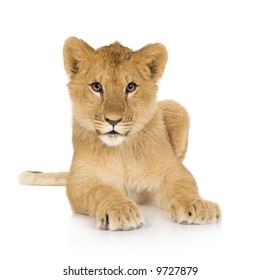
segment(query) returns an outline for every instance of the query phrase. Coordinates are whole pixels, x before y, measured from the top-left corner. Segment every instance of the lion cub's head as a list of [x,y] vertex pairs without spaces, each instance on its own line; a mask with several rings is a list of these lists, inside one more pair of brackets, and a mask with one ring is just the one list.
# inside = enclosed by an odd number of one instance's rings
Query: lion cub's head
[[157,80],[162,76],[167,59],[167,52],[164,46],[160,44],[150,44],[137,51],[132,50],[123,46],[117,42],[111,45],[102,47],[96,50],[83,41],[73,37],[66,39],[64,46],[64,61],[65,69],[71,80],[68,85],[73,105],[73,110],[74,120],[87,130],[94,133],[106,144],[110,146],[117,146],[127,138],[141,130],[151,119],[156,109]]

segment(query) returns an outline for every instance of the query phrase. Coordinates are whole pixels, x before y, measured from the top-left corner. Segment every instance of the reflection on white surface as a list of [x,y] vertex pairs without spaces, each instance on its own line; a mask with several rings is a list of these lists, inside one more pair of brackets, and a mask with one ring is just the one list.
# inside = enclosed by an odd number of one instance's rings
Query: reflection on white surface
[[[256,268],[258,260],[253,255],[260,250],[259,240],[260,230],[257,223],[258,196],[251,196],[252,190],[256,189],[252,182],[252,187],[248,187],[246,194],[242,188],[229,187],[226,183],[226,192],[221,191],[222,197],[217,199],[221,206],[223,214],[223,220],[220,224],[202,225],[182,225],[171,222],[167,212],[159,210],[153,205],[142,205],[141,207],[146,223],[142,228],[131,231],[104,231],[96,229],[95,219],[84,215],[72,214],[66,197],[65,188],[20,186],[15,182],[11,180],[10,188],[5,190],[5,196],[1,196],[1,205],[5,211],[2,215],[1,244],[1,251],[4,255],[2,274],[9,276],[15,262],[16,269],[11,276],[20,276],[41,279],[60,279],[63,269],[70,265],[76,268],[82,266],[97,267],[122,265],[127,268],[136,267],[153,268],[157,266],[195,266],[199,267],[198,279],[206,279],[218,266],[219,270],[209,279],[219,279],[224,270],[232,278],[233,267],[242,267],[240,274],[244,276],[255,274],[255,269],[247,270],[252,266]],[[15,207],[10,207],[10,200],[4,198],[12,198],[12,202]]]
[[96,229],[95,224],[95,219],[84,215],[72,214],[70,225],[69,247],[72,249],[103,250],[126,250],[130,252],[140,251],[138,252],[151,251],[155,252],[162,250],[166,251],[192,249],[199,248],[210,243],[212,241],[218,242],[221,237],[221,232],[222,224],[200,225],[183,225],[175,223],[171,221],[167,212],[158,209],[153,205],[140,205],[145,218],[145,224],[142,228],[130,231],[109,231]]

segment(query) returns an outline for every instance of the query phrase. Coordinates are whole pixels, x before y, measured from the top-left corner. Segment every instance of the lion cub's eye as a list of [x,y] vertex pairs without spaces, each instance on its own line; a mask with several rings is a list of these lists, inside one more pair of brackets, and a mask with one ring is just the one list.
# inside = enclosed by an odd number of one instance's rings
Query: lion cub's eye
[[126,88],[125,92],[126,90],[126,94],[132,93],[136,90],[137,86],[135,83],[131,82],[127,84]]
[[90,86],[92,90],[101,94],[103,93],[103,89],[101,84],[98,82],[92,82],[94,83],[90,84]]

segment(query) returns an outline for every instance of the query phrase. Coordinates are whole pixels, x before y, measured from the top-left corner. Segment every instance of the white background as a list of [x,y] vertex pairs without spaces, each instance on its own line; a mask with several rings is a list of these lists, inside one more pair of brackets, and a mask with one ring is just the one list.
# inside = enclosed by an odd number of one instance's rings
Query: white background
[[[200,272],[195,276],[155,276],[155,271],[143,279],[259,279],[259,218],[259,177],[260,135],[259,131],[260,113],[259,109],[260,77],[260,1],[199,1],[144,1],[139,0],[125,1],[13,1],[0,3],[0,72],[1,84],[0,105],[1,137],[0,156],[1,164],[0,225],[1,279],[70,279],[61,272],[69,265],[75,267],[114,267],[154,269],[158,266],[198,266]],[[70,102],[66,87],[67,79],[63,68],[62,49],[64,40],[71,35],[84,39],[95,48],[118,41],[131,48],[137,49],[149,43],[161,42],[168,48],[169,60],[160,84],[159,99],[174,99],[180,102],[188,109],[191,119],[190,142],[185,164],[193,173],[199,185],[201,196],[217,201],[222,208],[223,220],[220,224],[201,226],[187,226],[171,223],[167,213],[156,209],[152,205],[141,206],[147,223],[142,229],[128,232],[111,232],[95,230],[95,219],[72,214],[63,187],[41,187],[19,186],[17,179],[18,174],[24,170],[65,171],[69,169],[72,154]],[[136,275],[125,279],[140,279]],[[82,276],[71,279],[86,279]],[[108,279],[100,276],[96,279]]]

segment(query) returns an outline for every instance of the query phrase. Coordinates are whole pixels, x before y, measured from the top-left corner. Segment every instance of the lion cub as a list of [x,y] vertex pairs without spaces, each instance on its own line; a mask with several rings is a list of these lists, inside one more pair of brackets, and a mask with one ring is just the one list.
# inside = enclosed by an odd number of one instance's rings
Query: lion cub
[[199,195],[196,183],[192,175],[183,165],[182,161],[185,157],[188,140],[189,118],[185,109],[179,104],[173,101],[156,102],[158,82],[162,75],[167,61],[167,50],[162,44],[150,44],[137,51],[124,47],[117,42],[111,45],[102,47],[96,50],[82,40],[72,37],[66,40],[64,46],[64,61],[65,69],[70,79],[68,85],[73,107],[73,137],[74,155],[69,173],[24,173],[20,178],[20,182],[26,184],[67,185],[67,194],[74,212],[96,217],[97,227],[101,229],[118,230],[129,230],[141,227],[144,222],[143,216],[136,202],[144,202],[153,199],[159,207],[169,212],[173,221],[181,223],[196,224],[214,223],[220,220],[221,214],[219,206],[215,203],[202,199]]

